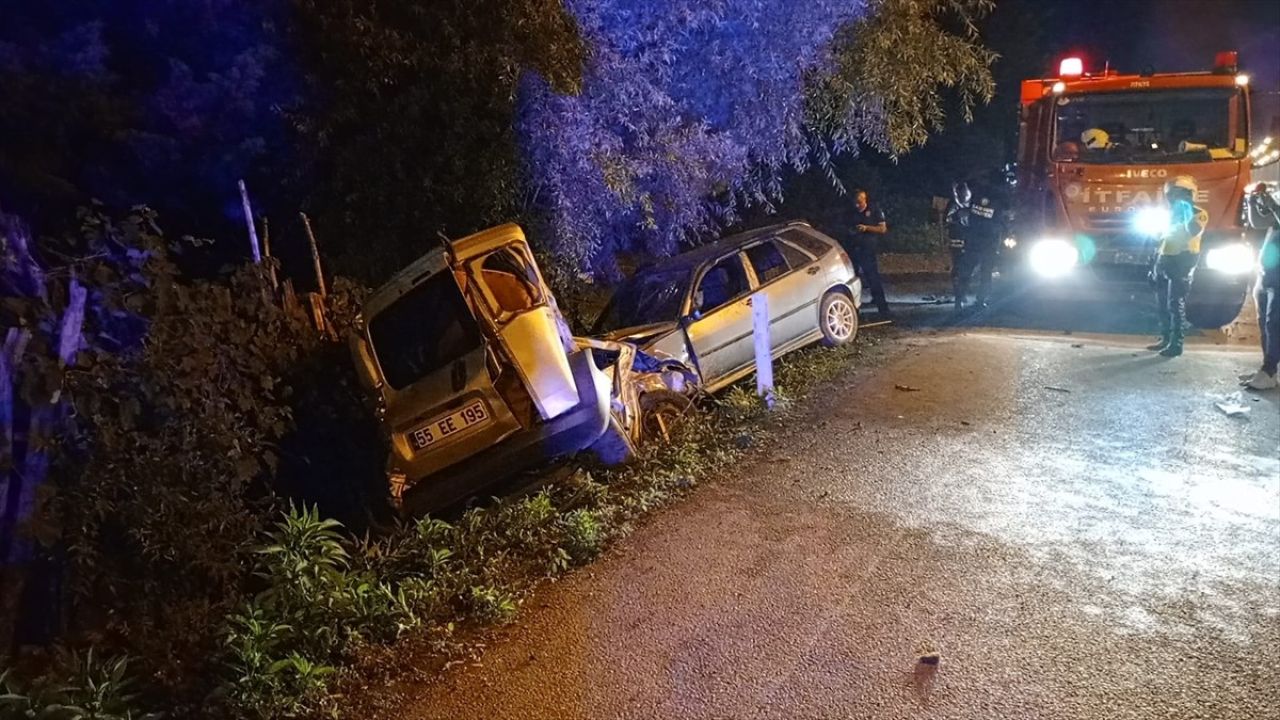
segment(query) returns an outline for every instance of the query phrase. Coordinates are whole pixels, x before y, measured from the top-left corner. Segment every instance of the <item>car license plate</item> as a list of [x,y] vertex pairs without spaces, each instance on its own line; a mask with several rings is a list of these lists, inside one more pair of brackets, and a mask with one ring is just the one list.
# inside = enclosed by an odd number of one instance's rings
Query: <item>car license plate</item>
[[457,410],[436,418],[408,433],[409,441],[415,451],[420,451],[445,438],[475,427],[487,424],[490,419],[486,406],[482,401],[477,400]]

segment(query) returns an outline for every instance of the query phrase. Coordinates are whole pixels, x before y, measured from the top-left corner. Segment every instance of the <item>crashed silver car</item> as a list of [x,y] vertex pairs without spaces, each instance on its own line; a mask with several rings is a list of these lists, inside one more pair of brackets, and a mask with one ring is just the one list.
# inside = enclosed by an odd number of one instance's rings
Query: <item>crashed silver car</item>
[[703,389],[711,393],[749,375],[755,368],[752,303],[760,296],[767,297],[773,358],[818,341],[837,346],[852,341],[858,333],[862,286],[847,255],[834,240],[800,221],[748,231],[641,268],[618,288],[594,326],[594,333],[609,339],[636,342],[644,351],[680,359],[695,369]]
[[640,352],[630,343],[574,339],[537,266],[521,227],[509,223],[445,244],[405,268],[366,300],[350,343],[358,373],[391,440],[387,471],[391,499],[411,515],[438,509],[475,494],[492,483],[538,463],[596,447],[607,460],[623,460],[646,435],[662,429],[689,408],[684,392],[693,375],[677,361]]

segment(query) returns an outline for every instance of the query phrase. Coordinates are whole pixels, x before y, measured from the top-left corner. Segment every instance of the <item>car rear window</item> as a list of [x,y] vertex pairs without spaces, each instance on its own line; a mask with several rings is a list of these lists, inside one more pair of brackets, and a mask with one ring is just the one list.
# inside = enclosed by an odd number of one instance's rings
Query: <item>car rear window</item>
[[401,389],[479,348],[482,342],[479,329],[451,274],[447,271],[438,273],[412,289],[370,320],[369,331],[375,355],[387,382],[394,389]]
[[747,248],[745,252],[754,269],[759,282],[763,284],[786,274],[788,270],[787,262],[774,241],[770,240]]
[[803,231],[798,229],[789,229],[782,231],[781,236],[788,241],[794,243],[801,248],[807,251],[816,257],[821,257],[827,253],[831,248],[830,244]]

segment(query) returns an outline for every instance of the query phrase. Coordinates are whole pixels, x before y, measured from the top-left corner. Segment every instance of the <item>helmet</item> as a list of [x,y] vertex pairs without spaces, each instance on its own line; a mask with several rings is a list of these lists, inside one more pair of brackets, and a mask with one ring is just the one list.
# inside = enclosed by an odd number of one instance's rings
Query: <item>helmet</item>
[[953,196],[960,204],[967,204],[971,198],[971,190],[966,182],[961,181],[953,184]]
[[1165,183],[1164,192],[1166,196],[1175,190],[1181,190],[1185,191],[1194,197],[1198,190],[1197,184],[1194,177],[1186,175],[1180,175]]
[[1092,150],[1100,150],[1105,149],[1110,146],[1109,134],[1100,128],[1091,128],[1082,133],[1081,137],[1081,141],[1085,148]]

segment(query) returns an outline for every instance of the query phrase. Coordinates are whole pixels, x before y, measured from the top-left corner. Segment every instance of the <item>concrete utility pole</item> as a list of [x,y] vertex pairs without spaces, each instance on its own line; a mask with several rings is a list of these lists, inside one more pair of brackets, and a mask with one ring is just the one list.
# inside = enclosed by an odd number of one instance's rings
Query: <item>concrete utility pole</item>
[[251,205],[244,180],[242,178],[238,183],[240,193],[242,201],[242,205],[248,231],[253,262],[258,265],[261,261],[261,257],[256,229],[252,213]]

